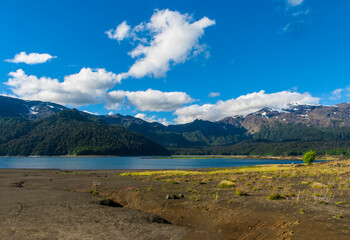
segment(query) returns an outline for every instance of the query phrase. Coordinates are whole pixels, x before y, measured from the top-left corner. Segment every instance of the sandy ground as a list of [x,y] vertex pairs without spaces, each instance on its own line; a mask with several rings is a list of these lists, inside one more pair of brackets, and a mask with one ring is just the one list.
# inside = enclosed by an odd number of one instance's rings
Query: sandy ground
[[1,239],[19,239],[101,239],[181,239],[188,232],[187,228],[162,223],[162,219],[154,215],[140,210],[123,207],[114,207],[99,205],[101,197],[85,192],[75,192],[87,182],[90,186],[94,175],[80,175],[84,178],[78,178],[74,175],[57,174],[57,170],[0,170],[0,224]]
[[[316,164],[312,167],[301,166],[252,168],[223,170],[210,169],[197,172],[177,172],[170,171],[149,173],[132,171],[125,176],[121,176],[122,170],[72,171],[48,170],[0,170],[0,222],[1,239],[340,239],[350,239],[350,162],[343,161],[328,163]],[[279,193],[283,197],[279,200],[269,200],[268,195]],[[231,181],[233,186],[219,187],[221,180]],[[119,204],[124,207],[100,205],[110,199],[109,205]],[[183,193],[184,198],[170,199]],[[237,194],[237,190],[242,191],[242,195]]]

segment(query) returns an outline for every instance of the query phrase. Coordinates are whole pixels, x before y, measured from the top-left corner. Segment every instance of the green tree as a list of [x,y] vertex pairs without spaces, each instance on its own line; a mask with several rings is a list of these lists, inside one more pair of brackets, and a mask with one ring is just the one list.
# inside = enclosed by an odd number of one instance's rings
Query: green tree
[[303,160],[308,166],[312,164],[312,163],[315,159],[316,154],[315,151],[309,150],[310,151],[306,152],[303,158]]

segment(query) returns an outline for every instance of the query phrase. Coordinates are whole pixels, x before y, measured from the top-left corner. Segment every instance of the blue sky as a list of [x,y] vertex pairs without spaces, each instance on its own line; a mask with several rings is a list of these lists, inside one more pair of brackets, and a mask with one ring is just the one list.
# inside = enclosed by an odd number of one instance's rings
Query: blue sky
[[291,103],[308,104],[332,104],[350,101],[350,20],[348,14],[350,10],[350,2],[345,0],[245,0],[223,1],[94,1],[90,0],[78,1],[13,1],[0,1],[1,36],[0,41],[1,62],[0,60],[0,93],[25,99],[51,101],[99,114],[117,113],[133,115],[151,121],[183,123],[199,118],[214,121],[224,117],[239,114],[247,114],[265,106],[284,107]]

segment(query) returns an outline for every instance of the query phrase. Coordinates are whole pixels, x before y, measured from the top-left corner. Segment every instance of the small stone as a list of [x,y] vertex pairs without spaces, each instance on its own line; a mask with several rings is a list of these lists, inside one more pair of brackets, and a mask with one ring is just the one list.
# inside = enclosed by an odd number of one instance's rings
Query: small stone
[[180,197],[176,195],[174,195],[173,194],[172,199],[179,199]]
[[171,224],[170,222],[165,219],[160,217],[161,216],[155,215],[153,216],[152,216],[148,218],[147,217],[147,221],[152,223],[167,224]]
[[17,182],[13,183],[13,184],[15,187],[19,187],[22,188],[24,183],[24,181],[21,181]]

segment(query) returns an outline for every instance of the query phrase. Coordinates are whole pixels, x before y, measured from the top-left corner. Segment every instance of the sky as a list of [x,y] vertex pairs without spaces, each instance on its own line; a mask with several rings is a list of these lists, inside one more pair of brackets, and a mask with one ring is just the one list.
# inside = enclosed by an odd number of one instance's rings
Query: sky
[[0,0],[0,82],[0,94],[28,100],[48,101],[96,114],[115,114],[132,115],[148,121],[157,121],[164,124],[177,124],[186,123],[199,119],[214,121],[234,115],[245,115],[265,107],[283,108],[293,104],[318,104],[331,105],[350,101],[350,0],[238,0],[194,1],[140,0],[116,1],[98,0],[52,1]]

